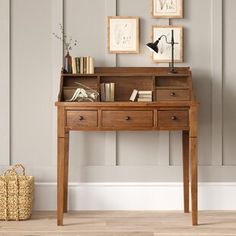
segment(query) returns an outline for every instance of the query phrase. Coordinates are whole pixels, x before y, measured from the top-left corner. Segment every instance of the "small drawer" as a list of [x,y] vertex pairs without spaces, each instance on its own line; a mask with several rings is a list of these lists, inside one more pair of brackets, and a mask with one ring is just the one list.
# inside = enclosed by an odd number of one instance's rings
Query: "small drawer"
[[78,111],[67,111],[67,118],[66,116],[67,121],[66,123],[68,128],[72,129],[85,128],[89,127],[89,128],[98,126],[98,115],[97,111],[88,111],[80,110]]
[[102,126],[105,128],[112,128],[117,129],[121,128],[130,129],[143,129],[153,127],[154,124],[153,119],[153,111],[151,110],[143,110],[141,111],[103,111],[102,114]]
[[159,101],[165,100],[170,101],[179,101],[190,100],[190,91],[186,89],[174,90],[176,89],[170,90],[168,89],[164,90],[166,89],[162,90],[156,90],[156,100]]
[[188,127],[189,125],[189,115],[188,111],[158,111],[158,125],[159,127],[168,128]]

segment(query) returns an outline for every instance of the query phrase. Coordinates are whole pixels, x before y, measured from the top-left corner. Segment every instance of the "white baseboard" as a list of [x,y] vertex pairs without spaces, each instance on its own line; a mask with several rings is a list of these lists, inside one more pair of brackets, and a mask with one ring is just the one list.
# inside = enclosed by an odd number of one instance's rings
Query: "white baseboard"
[[[181,183],[69,183],[69,209],[72,210],[183,210],[183,188]],[[199,183],[199,210],[236,210],[236,183]],[[35,210],[56,210],[57,196],[56,198],[57,188],[56,183],[36,183],[35,188]]]

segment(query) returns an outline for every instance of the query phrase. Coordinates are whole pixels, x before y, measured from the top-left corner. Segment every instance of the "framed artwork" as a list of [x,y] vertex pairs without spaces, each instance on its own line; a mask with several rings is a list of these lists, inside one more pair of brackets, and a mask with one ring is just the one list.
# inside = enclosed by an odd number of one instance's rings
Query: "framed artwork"
[[152,16],[155,18],[183,18],[183,1],[185,0],[152,0]]
[[108,52],[111,53],[138,53],[139,51],[139,18],[137,17],[126,17],[114,16],[110,16],[108,17],[107,18],[107,42]]
[[[176,43],[174,46],[174,58],[175,62],[183,62],[183,27],[181,26],[153,26],[152,29],[152,39],[154,43],[160,36],[165,35],[166,35],[168,42],[171,42],[171,31],[173,28],[174,32],[174,40]],[[159,51],[158,53],[152,53],[152,58],[154,62],[166,63],[171,62],[171,53],[172,51],[171,44],[168,44],[163,36],[158,45]]]

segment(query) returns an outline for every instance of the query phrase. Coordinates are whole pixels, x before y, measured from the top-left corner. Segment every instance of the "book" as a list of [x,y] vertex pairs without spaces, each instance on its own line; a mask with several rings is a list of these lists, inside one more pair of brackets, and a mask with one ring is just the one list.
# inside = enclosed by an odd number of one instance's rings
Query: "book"
[[152,100],[152,98],[138,98],[138,102],[151,102]]
[[76,73],[80,73],[80,58],[78,57],[75,58],[76,62]]
[[115,99],[115,83],[110,83],[110,92],[109,96],[110,100],[108,101],[113,101],[114,103]]
[[134,89],[131,95],[129,100],[131,101],[135,101],[137,97],[138,93],[138,90]]
[[106,101],[105,90],[105,85],[106,84],[102,83],[100,85],[100,91],[101,97],[100,97],[102,102]]
[[83,74],[87,74],[87,57],[83,57]]
[[89,71],[90,74],[94,74],[94,59],[95,58],[91,57],[89,59],[90,68],[89,66],[90,70]]
[[110,99],[110,83],[105,83],[105,101],[108,101],[106,102],[110,101],[111,97]]
[[72,57],[72,74],[76,74],[76,61],[75,57]]
[[83,57],[80,57],[80,72],[82,75],[84,71],[83,67],[84,63],[83,61]]
[[152,91],[139,91],[138,94],[141,95],[152,95]]

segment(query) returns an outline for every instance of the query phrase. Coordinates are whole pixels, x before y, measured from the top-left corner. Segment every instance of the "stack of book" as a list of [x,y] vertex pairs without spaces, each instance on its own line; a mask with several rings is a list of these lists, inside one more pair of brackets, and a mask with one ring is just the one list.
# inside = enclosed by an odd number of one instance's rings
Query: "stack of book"
[[75,74],[94,74],[94,58],[90,56],[86,56],[88,57],[73,57],[72,60],[72,73]]
[[152,100],[152,91],[139,91],[138,94],[138,102],[151,102]]
[[134,89],[131,95],[129,100],[131,101],[135,101],[137,100],[139,102],[151,102],[152,100],[152,91],[139,91],[135,89]]
[[101,83],[100,86],[101,94],[100,92],[101,97],[101,101],[106,102],[111,102],[115,101],[115,83]]

